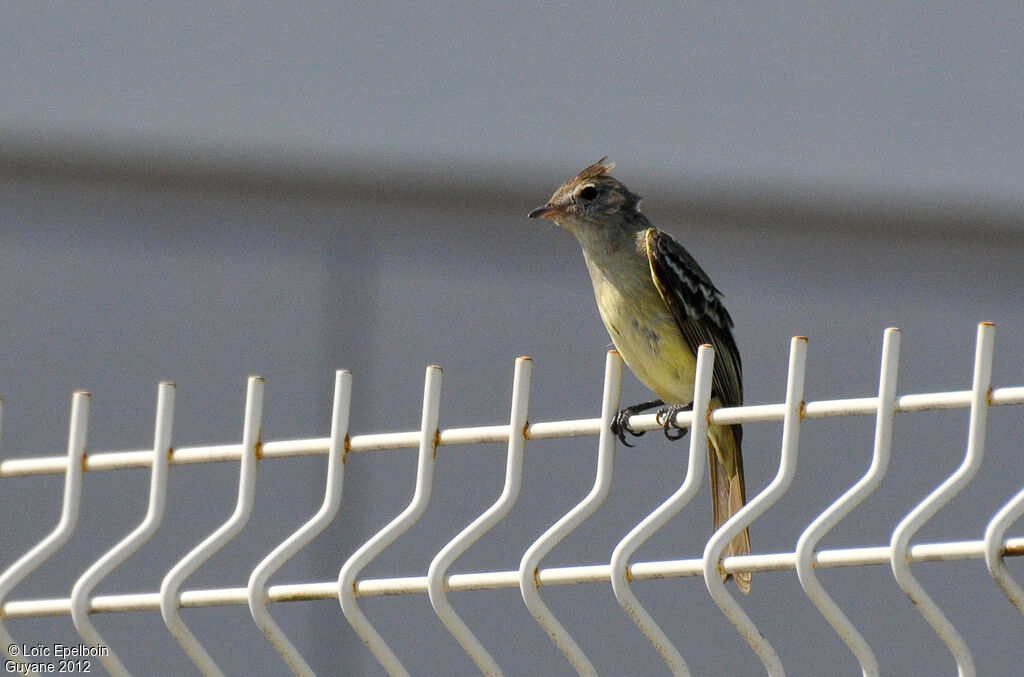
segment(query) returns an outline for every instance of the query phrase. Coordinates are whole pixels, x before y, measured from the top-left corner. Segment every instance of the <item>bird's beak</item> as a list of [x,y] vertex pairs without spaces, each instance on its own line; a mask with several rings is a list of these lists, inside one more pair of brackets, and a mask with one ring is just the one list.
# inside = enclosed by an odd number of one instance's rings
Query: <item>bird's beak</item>
[[549,203],[547,205],[535,209],[528,214],[528,218],[543,218],[550,219],[561,210]]

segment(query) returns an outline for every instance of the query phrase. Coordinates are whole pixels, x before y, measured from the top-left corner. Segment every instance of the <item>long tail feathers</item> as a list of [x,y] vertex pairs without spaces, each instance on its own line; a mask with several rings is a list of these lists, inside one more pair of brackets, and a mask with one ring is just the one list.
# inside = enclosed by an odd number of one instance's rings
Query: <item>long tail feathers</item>
[[[716,531],[745,504],[745,491],[741,451],[742,428],[738,425],[730,426],[713,426],[709,431],[709,444],[708,448],[711,484],[713,497],[713,524]],[[751,554],[748,528],[744,530],[736,536],[724,551],[723,556]],[[734,576],[739,590],[745,594],[749,593],[751,585],[751,574],[741,573]],[[723,581],[730,576],[723,573]]]

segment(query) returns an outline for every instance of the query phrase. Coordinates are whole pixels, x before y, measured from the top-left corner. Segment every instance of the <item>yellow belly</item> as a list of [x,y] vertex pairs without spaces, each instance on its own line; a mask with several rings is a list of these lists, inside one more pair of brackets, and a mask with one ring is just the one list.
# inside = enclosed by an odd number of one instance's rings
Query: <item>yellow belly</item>
[[626,289],[620,279],[617,284],[599,275],[592,278],[601,316],[616,348],[635,375],[658,397],[668,404],[687,404],[692,401],[696,357],[684,340],[675,321],[649,276],[631,280]]

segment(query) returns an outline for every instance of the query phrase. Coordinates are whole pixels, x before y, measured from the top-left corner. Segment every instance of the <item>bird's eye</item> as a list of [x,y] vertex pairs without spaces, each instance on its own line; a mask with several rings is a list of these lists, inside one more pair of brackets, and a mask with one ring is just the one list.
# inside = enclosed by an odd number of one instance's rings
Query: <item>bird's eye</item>
[[580,199],[588,201],[594,199],[597,195],[598,191],[594,186],[590,185],[581,189],[578,195]]

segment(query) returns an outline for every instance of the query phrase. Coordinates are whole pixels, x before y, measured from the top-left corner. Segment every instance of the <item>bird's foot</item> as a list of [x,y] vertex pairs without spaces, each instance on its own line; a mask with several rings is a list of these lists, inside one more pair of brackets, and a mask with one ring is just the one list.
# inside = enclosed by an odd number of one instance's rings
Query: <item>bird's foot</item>
[[656,415],[656,421],[662,425],[664,434],[670,440],[677,440],[683,438],[688,432],[688,427],[682,427],[676,424],[676,417],[678,413],[692,410],[692,403],[684,405],[673,405],[667,406],[659,410]]
[[632,428],[629,423],[629,419],[633,416],[665,403],[659,399],[627,407],[618,412],[611,424],[610,428],[612,432],[624,446],[633,447],[626,439],[626,433],[636,438],[644,435],[646,431],[638,431]]

